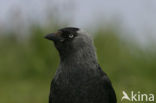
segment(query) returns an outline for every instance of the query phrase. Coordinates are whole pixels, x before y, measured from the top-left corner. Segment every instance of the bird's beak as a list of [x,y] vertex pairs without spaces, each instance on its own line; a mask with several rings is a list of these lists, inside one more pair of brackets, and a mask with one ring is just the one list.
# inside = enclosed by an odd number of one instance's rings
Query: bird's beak
[[58,33],[52,33],[48,34],[44,37],[49,40],[55,41],[59,40],[59,38],[57,34]]

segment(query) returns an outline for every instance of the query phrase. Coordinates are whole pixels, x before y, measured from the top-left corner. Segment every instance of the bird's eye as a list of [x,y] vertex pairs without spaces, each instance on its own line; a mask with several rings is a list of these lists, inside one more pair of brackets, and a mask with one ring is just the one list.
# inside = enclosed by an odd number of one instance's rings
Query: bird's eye
[[72,38],[75,36],[73,34],[68,34],[70,35],[67,37]]

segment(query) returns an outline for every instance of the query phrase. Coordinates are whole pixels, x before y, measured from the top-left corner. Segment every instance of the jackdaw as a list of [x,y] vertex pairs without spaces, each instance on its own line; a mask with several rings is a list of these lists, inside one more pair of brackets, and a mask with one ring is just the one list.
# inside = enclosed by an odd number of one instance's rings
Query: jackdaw
[[49,103],[115,103],[117,102],[115,92],[112,86],[111,82],[106,74],[102,70],[98,63],[96,54],[92,39],[91,38],[87,33],[83,32],[78,28],[72,27],[67,27],[65,28],[59,29],[56,33],[52,33],[45,36],[46,39],[51,40],[52,40],[59,53],[60,59],[60,63],[53,79],[51,83],[50,93],[49,98]]

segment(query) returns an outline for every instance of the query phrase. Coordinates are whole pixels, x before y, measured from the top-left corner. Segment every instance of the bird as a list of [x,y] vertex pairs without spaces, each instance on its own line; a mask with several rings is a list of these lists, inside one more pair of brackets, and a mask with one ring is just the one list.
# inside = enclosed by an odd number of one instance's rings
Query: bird
[[46,35],[45,38],[51,41],[53,41],[54,45],[58,52],[60,58],[60,62],[53,78],[51,82],[49,97],[49,103],[117,103],[116,93],[115,92],[111,82],[109,78],[105,72],[102,69],[98,63],[95,47],[93,41],[91,37],[87,32],[83,31],[79,28],[75,27],[65,27],[60,29],[56,32],[52,33]]

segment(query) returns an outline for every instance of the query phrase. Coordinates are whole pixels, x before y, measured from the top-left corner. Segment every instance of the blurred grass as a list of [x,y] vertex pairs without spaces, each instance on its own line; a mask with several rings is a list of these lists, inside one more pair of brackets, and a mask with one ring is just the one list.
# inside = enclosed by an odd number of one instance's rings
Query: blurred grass
[[[36,25],[32,25],[32,29],[30,31],[30,36],[26,39],[21,38],[20,35],[10,31],[5,34],[7,35],[0,35],[0,81],[1,79],[0,88],[0,103],[48,103],[48,99],[50,83],[53,76],[56,70],[59,60],[58,54],[51,42],[44,39],[43,36],[49,32],[55,31],[57,27],[48,30]],[[122,91],[124,90],[128,92],[132,91],[140,91],[144,93],[154,93],[156,84],[155,78],[156,68],[156,54],[150,54],[150,52],[145,52],[135,45],[130,44],[120,38],[117,31],[113,29],[107,30],[97,30],[95,37],[95,45],[97,49],[97,53],[99,62],[103,69],[110,77],[118,97],[118,103],[119,103],[122,96]],[[125,101],[124,103],[129,103]]]

